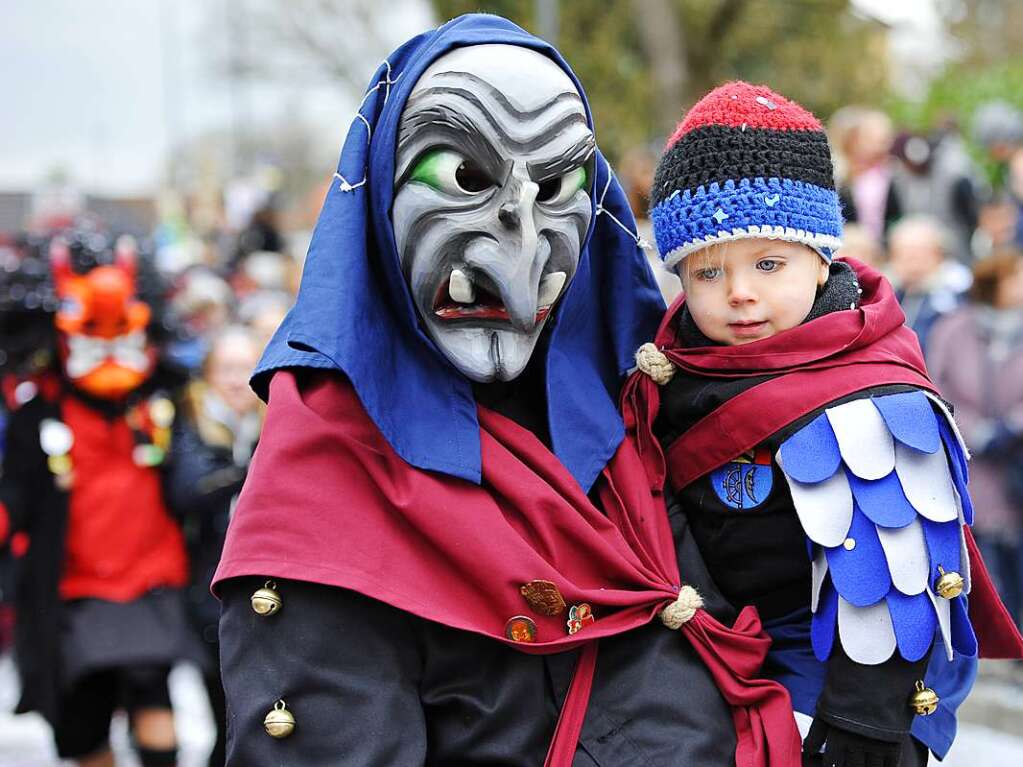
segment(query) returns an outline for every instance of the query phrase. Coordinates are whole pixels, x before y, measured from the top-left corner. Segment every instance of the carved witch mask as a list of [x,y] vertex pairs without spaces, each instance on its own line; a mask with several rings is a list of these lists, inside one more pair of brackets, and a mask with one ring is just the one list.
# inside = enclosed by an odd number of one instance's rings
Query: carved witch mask
[[590,192],[595,146],[582,99],[571,79],[554,61],[536,51],[511,45],[480,45],[456,49],[435,61],[418,80],[404,108],[399,126],[392,221],[401,267],[426,330],[444,354],[464,375],[477,382],[514,379],[524,370],[553,309],[574,276],[592,213]]

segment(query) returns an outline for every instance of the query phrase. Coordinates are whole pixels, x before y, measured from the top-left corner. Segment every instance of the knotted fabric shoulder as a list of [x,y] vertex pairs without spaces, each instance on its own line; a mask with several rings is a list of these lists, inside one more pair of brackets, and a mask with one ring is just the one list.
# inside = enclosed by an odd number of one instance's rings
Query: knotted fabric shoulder
[[[800,744],[787,691],[778,683],[758,678],[770,643],[753,608],[744,610],[729,628],[702,609],[682,582],[662,494],[652,493],[633,443],[624,441],[606,467],[598,491],[601,508],[597,508],[564,466],[533,434],[483,406],[478,409],[483,477],[481,485],[413,468],[400,458],[367,415],[344,375],[309,371],[301,382],[289,371],[279,371],[271,381],[266,427],[230,527],[213,588],[225,579],[245,575],[302,580],[353,590],[423,618],[492,638],[527,653],[554,653],[581,646],[583,650],[546,762],[547,767],[571,767],[593,679],[598,640],[646,624],[667,610],[668,626],[679,625],[680,641],[689,641],[732,708],[738,738],[737,763],[754,767],[798,765]],[[519,586],[535,578],[552,581],[569,604],[590,604],[597,619],[572,636],[566,633],[562,616],[533,615],[537,628],[536,643],[515,643],[504,636],[505,621],[525,608]]]

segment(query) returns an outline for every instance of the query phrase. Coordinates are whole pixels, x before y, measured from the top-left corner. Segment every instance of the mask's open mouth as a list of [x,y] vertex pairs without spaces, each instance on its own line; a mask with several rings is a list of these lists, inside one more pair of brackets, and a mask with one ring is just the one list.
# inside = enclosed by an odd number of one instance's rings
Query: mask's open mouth
[[[483,274],[470,274],[460,269],[453,269],[447,282],[441,283],[438,287],[433,306],[434,315],[443,321],[474,320],[510,321],[510,315],[495,285]],[[540,281],[535,321],[539,323],[546,319],[560,295],[568,278],[565,271],[547,273]]]

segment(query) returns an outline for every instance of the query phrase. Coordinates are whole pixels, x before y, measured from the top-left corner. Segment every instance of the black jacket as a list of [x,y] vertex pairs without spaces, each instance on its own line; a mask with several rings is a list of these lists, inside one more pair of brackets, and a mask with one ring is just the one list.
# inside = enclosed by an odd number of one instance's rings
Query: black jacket
[[23,691],[16,712],[38,711],[54,722],[58,703],[60,672],[59,666],[60,604],[58,588],[63,557],[68,511],[67,494],[57,488],[39,444],[39,423],[46,418],[59,418],[59,406],[38,395],[12,414],[9,422],[0,489],[0,497],[11,516],[11,530],[25,532],[29,537],[30,544],[23,557],[14,560],[14,599],[16,614],[15,653]]
[[[239,578],[222,583],[221,651],[224,685],[230,702],[228,764],[249,767],[264,765],[421,767],[428,765],[535,767],[542,764],[575,666],[576,652],[548,656],[528,655],[483,637],[434,624],[347,590],[305,583],[277,582],[284,606],[277,614],[264,618],[251,610],[250,595],[264,583],[257,578]],[[703,664],[684,637],[657,622],[600,642],[595,681],[575,764],[611,767],[722,765],[734,763],[735,737],[731,713]],[[735,615],[717,594],[686,531],[683,513],[670,516],[683,576],[701,591],[712,614],[730,623]],[[297,719],[294,734],[278,741],[264,734],[263,720],[279,698]]]

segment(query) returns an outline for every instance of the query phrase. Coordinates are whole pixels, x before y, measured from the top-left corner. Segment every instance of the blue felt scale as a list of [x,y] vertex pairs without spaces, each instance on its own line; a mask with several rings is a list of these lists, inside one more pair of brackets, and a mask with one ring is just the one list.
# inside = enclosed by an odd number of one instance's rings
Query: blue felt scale
[[[840,629],[844,650],[853,660],[874,663],[894,645],[906,660],[920,660],[930,648],[938,631],[946,632],[944,645],[968,657],[977,654],[976,638],[968,619],[965,594],[946,604],[930,590],[943,570],[960,573],[969,580],[961,525],[972,521],[973,512],[967,491],[967,453],[944,405],[920,391],[868,398],[880,417],[865,411],[862,400],[831,407],[788,438],[780,447],[777,460],[789,483],[797,509],[814,551],[825,552],[815,563],[815,580],[821,583],[812,629],[812,642],[816,656],[823,661],[830,655],[840,614],[849,617]],[[822,496],[845,478],[855,503],[844,541],[836,541],[836,526],[845,529],[848,507],[829,512],[836,504],[815,502],[814,486],[820,486]],[[895,441],[895,469],[880,478],[857,477],[849,462],[875,470],[879,464],[861,451]],[[949,493],[920,494],[921,465],[929,473],[923,478],[936,489],[954,487],[959,516],[951,521],[935,521],[933,517],[949,519],[932,502],[948,501]],[[891,618],[891,627],[858,618],[857,610],[872,610],[884,599]],[[903,488],[903,480],[914,480],[916,507]],[[822,524],[818,514],[839,514],[832,525]],[[827,539],[813,540],[818,531],[829,531]],[[928,568],[927,587],[922,590],[924,568]],[[900,570],[903,576],[893,581],[892,570]],[[930,458],[941,450],[947,459]]]
[[[880,543],[876,527],[859,508],[854,506],[853,516],[846,540],[852,542],[853,548],[847,549],[844,545],[825,549],[828,566],[833,584],[843,598],[854,606],[865,607],[876,603],[887,595],[892,584],[885,555]],[[864,577],[864,573],[871,573],[873,577]]]

